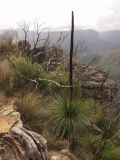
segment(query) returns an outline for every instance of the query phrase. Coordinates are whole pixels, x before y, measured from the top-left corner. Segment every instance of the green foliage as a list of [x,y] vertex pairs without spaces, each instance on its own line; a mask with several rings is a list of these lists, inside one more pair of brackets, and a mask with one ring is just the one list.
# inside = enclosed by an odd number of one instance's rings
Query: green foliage
[[64,138],[72,142],[80,131],[81,127],[87,123],[89,123],[91,117],[93,104],[93,100],[89,100],[85,101],[74,97],[71,104],[68,96],[62,96],[56,95],[56,97],[52,100],[52,104],[50,108],[49,123],[50,128],[52,133],[57,137],[64,139]]
[[[42,65],[40,65],[36,63],[34,63],[32,64],[28,58],[22,57],[18,57],[16,58],[12,57],[11,59],[14,64],[16,69],[14,71],[13,69],[12,79],[15,87],[25,87],[25,85],[28,85],[32,82],[27,79],[27,78],[31,79],[35,79],[41,77],[42,73],[43,75],[43,70],[41,66]],[[22,76],[17,73],[16,71],[17,71],[23,75],[26,77],[24,77]]]
[[45,120],[47,119],[47,112],[45,112],[45,97],[43,102],[43,97],[38,94],[39,93],[31,92],[27,92],[23,94],[20,94],[20,95],[16,101],[15,100],[16,110],[20,112],[23,123],[25,128],[35,131],[39,133],[41,133],[43,129]]
[[120,149],[120,146],[116,145],[113,141],[112,143],[108,143],[105,147],[101,155],[101,159],[104,160],[119,160],[120,158],[120,151],[119,153]]
[[[57,82],[62,85],[68,85],[68,75],[67,74],[61,75],[57,75],[57,71],[53,71],[51,72],[46,75],[46,79],[50,79]],[[47,86],[46,91],[47,89],[47,92],[51,93],[60,91],[60,87],[52,83],[49,83]]]
[[[69,75],[63,68],[61,71],[61,68],[58,68],[54,71],[52,71],[44,75],[46,79],[52,80],[60,84],[60,85],[64,85],[69,86]],[[48,83],[48,84],[47,86],[45,82],[44,85],[45,87],[43,88],[47,91],[45,92],[52,93],[58,93],[62,91],[63,92],[64,90],[64,92],[70,89],[62,87],[60,87],[56,85],[53,83]],[[75,75],[73,75],[73,84],[75,84],[77,89],[79,89],[80,92],[80,83]]]

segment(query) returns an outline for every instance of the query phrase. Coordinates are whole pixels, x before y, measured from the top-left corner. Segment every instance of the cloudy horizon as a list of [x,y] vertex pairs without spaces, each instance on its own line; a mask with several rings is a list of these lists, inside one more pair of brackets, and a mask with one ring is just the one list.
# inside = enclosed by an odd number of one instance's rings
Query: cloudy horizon
[[72,1],[66,0],[43,0],[12,0],[0,0],[1,7],[0,14],[0,29],[15,28],[17,28],[19,23],[23,21],[30,22],[34,21],[35,19],[39,20],[40,23],[44,23],[46,27],[48,27],[54,29],[69,29],[70,25],[71,12],[73,9],[75,16],[75,25],[77,29],[86,29],[90,28],[95,29],[100,31],[113,30],[120,29],[120,1],[118,0],[70,0]]

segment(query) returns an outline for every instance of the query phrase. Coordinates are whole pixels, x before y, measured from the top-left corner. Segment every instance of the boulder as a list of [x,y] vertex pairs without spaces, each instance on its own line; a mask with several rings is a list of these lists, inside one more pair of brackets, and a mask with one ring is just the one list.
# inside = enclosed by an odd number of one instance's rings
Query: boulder
[[112,100],[117,94],[117,83],[109,77],[109,75],[101,69],[96,67],[86,66],[87,67],[82,69],[82,67],[81,66],[80,73],[78,70],[77,73],[79,78],[81,82],[81,86],[83,95],[86,96],[94,97],[94,98],[103,100],[103,101],[107,99]]
[[0,110],[0,123],[1,121],[0,130],[0,160],[48,160],[47,145],[47,141],[40,135],[34,132],[28,130],[23,127],[23,124],[20,118],[20,114],[14,110],[13,105],[10,105]]

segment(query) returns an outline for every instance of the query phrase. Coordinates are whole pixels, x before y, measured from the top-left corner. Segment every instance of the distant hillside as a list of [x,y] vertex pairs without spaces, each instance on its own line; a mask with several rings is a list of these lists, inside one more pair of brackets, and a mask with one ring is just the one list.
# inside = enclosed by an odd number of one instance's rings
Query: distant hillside
[[117,43],[113,41],[109,41],[109,39],[107,40],[102,37],[101,38],[101,33],[98,32],[94,30],[88,29],[90,30],[83,30],[75,31],[75,45],[78,42],[82,40],[84,40],[87,46],[87,48],[86,53],[89,54],[97,54],[101,52],[114,50],[116,49],[120,49],[120,45]]
[[100,35],[103,40],[112,42],[120,45],[120,30],[113,30],[111,31],[101,32]]
[[[82,41],[84,41],[84,44],[87,48],[85,52],[85,54],[89,55],[93,54],[97,54],[101,52],[111,51],[118,49],[120,49],[120,32],[119,30],[103,32],[99,32],[95,30],[91,29],[87,29],[89,30],[75,30],[75,35],[74,42],[76,47],[76,44]],[[70,37],[68,36],[64,42],[63,44],[63,48],[68,52],[69,51],[70,41]],[[51,32],[52,39],[53,43],[59,38],[60,34],[60,32],[56,31],[55,32]],[[41,39],[44,39],[48,34],[47,32],[43,32],[41,35]],[[30,42],[32,42],[33,34],[32,30],[29,34],[29,38]],[[18,31],[20,40],[21,38],[22,40],[24,36],[23,35],[20,31]],[[63,35],[70,35],[70,31],[63,31]]]
[[110,76],[115,80],[118,82],[119,90],[120,88],[120,50],[115,50],[117,51],[112,52],[114,51],[109,52],[105,52],[98,55],[96,57],[97,61],[96,59],[96,63],[93,63],[98,66],[99,66],[105,70],[105,71],[109,71],[110,72]]
[[[85,52],[84,53],[88,55],[95,54],[99,54],[101,52],[111,51],[120,49],[120,30],[107,31],[103,32],[99,32],[95,30],[91,29],[86,29],[88,30],[75,30],[74,39],[75,47],[76,45],[76,44],[82,41],[84,41],[84,44],[87,48]],[[57,42],[55,41],[58,40],[61,31],[51,31],[50,34],[52,38],[51,39],[51,43]],[[70,36],[68,36],[62,45],[65,50],[66,51],[68,52],[69,51],[70,41]],[[24,32],[21,31],[23,30],[17,30],[18,35],[19,39],[23,40],[24,38]],[[30,31],[28,35],[29,41],[32,42],[33,42],[33,31]],[[48,32],[42,32],[41,37],[41,39],[45,39],[48,35]],[[63,35],[70,35],[70,31],[62,31]],[[6,30],[0,30],[0,33],[2,33]],[[34,34],[34,38],[37,38],[36,34],[35,36]]]

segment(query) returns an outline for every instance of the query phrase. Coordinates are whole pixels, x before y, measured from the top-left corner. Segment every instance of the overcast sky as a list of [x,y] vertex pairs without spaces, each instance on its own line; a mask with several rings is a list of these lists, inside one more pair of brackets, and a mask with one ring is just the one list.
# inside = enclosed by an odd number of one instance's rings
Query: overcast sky
[[17,24],[22,21],[31,22],[36,19],[41,23],[45,23],[46,28],[47,27],[54,28],[63,28],[69,28],[70,24],[71,12],[73,9],[75,16],[75,22],[76,28],[91,28],[99,30],[103,30],[120,29],[120,0],[0,0],[0,27],[1,29],[8,28],[17,27]]

